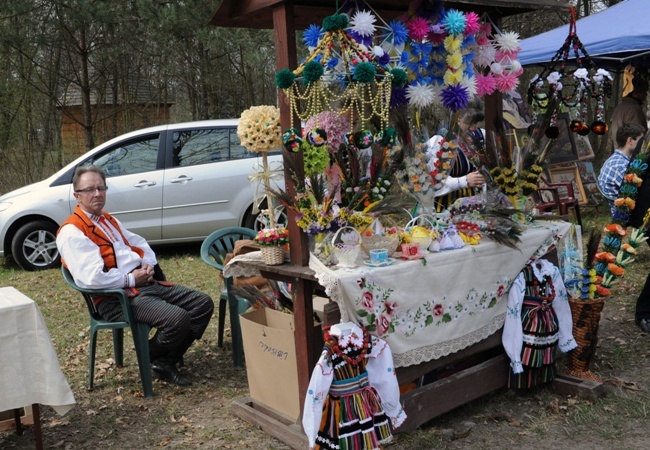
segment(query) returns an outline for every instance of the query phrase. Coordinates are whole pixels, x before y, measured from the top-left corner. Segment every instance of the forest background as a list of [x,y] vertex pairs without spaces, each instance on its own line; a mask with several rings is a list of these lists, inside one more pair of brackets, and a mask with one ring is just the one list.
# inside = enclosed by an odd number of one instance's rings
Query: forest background
[[[277,103],[275,54],[272,30],[216,28],[207,23],[219,4],[218,0],[159,1],[155,0],[4,0],[0,15],[0,163],[4,169],[0,182],[0,194],[49,176],[76,157],[108,139],[135,129],[166,123],[207,119],[236,118],[249,106]],[[571,16],[567,11],[549,10],[506,18],[503,30],[518,32],[522,39],[568,22]],[[82,130],[81,145],[72,150],[62,144],[62,124],[67,120]],[[614,0],[573,0],[580,18],[618,2]],[[521,90],[525,99],[525,84],[522,80]]]

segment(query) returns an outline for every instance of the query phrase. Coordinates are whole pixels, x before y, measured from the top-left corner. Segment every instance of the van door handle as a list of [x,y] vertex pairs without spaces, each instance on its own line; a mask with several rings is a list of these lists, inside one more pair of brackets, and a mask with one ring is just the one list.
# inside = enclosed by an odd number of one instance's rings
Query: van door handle
[[171,180],[171,183],[185,183],[189,181],[192,181],[193,179],[192,177],[188,177],[183,175],[179,177]]
[[155,186],[157,182],[153,181],[142,180],[134,185],[134,187],[144,187]]

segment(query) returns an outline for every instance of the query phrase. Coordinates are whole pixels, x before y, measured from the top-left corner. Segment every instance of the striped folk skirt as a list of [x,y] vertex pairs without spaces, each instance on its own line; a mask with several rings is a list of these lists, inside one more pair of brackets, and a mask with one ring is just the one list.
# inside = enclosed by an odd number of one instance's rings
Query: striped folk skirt
[[556,376],[556,359],[559,337],[559,329],[558,320],[551,302],[547,302],[537,297],[525,296],[522,307],[522,316],[523,342],[521,358],[524,371],[519,374],[510,373],[509,387],[517,389],[526,389],[552,381]]
[[381,399],[376,391],[368,382],[367,371],[354,378],[343,380],[335,380],[330,388],[329,395],[325,401],[320,428],[316,441],[315,449],[332,450],[365,450],[380,449],[382,444],[386,444],[392,440],[392,436],[389,421],[381,405]]

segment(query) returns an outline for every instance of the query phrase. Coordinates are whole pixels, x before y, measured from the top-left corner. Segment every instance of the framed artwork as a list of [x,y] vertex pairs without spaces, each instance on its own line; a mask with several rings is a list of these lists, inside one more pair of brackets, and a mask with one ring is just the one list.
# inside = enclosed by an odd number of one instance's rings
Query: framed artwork
[[556,124],[559,130],[559,134],[557,138],[553,140],[549,140],[549,138],[544,137],[541,143],[541,148],[544,149],[547,145],[551,145],[548,151],[548,160],[550,164],[554,164],[564,162],[575,161],[579,160],[575,140],[575,133],[571,132],[569,128],[569,123],[570,119],[568,113],[562,113],[557,116]]
[[593,149],[589,140],[588,136],[582,136],[575,133],[571,133],[574,135],[578,157],[579,161],[591,160],[595,157]]
[[582,161],[576,163],[576,165],[580,174],[583,184],[590,183],[597,183],[597,177],[594,170],[593,163],[589,162]]
[[[574,194],[576,196],[580,204],[587,204],[587,198],[578,168],[575,164],[573,167],[557,167],[550,170],[551,183],[563,183],[572,182]],[[562,197],[568,196],[568,191],[560,189],[558,189],[558,194]]]

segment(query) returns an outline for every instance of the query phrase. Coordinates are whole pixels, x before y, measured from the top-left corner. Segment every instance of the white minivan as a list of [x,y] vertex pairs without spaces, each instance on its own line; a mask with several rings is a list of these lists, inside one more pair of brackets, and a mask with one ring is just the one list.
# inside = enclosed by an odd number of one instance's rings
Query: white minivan
[[[115,138],[91,150],[48,178],[0,196],[0,257],[11,255],[20,266],[27,270],[47,269],[59,265],[60,258],[55,242],[57,228],[72,212],[76,204],[71,183],[75,168],[80,165],[94,164],[104,169],[109,187],[105,209],[117,217],[130,231],[142,235],[153,245],[201,241],[212,232],[225,227],[240,226],[256,228],[259,219],[253,208],[254,198],[258,202],[263,199],[263,186],[248,181],[262,166],[261,156],[247,151],[241,144],[236,132],[237,120],[214,120],[166,125],[139,130]],[[280,150],[269,153],[270,169],[281,170],[282,156]],[[283,179],[279,176],[279,187],[283,187]]]

